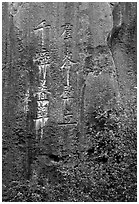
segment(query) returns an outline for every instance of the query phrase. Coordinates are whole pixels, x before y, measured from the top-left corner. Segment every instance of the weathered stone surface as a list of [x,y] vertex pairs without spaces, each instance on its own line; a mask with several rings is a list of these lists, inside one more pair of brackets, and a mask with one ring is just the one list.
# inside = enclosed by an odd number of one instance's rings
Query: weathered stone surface
[[[3,71],[3,164],[3,183],[8,187],[13,180],[28,182],[25,187],[30,194],[26,193],[17,187],[19,194],[9,197],[4,199],[10,201],[51,201],[91,201],[136,201],[136,100],[137,74],[136,67],[136,26],[137,18],[136,3],[128,2],[112,3],[106,2],[10,2],[3,4],[3,51],[3,57],[2,61]],[[129,191],[134,188],[132,193]]]
[[89,15],[91,28],[91,32],[93,37],[93,47],[97,47],[99,45],[107,45],[107,38],[108,34],[112,28],[113,24],[112,15],[111,10],[108,4],[109,3],[102,2],[98,2],[96,3],[89,3]]
[[[137,35],[136,30],[136,3],[132,3],[128,2],[130,3],[121,3],[117,4],[113,11],[113,15],[114,25],[108,42],[112,51],[114,61],[117,71],[118,78],[119,84],[119,88],[124,101],[125,105],[129,106],[129,104],[133,102],[133,104],[136,103],[136,95],[137,79],[136,75],[137,71],[136,62],[136,58],[134,57],[136,54]],[[122,15],[118,15],[119,12]]]
[[110,101],[111,100],[119,101],[120,103],[120,96],[116,74],[116,68],[110,51],[107,47],[101,46],[100,46],[92,50],[91,56],[86,58],[85,66],[85,70],[89,73],[86,79],[86,87],[85,100],[86,107],[92,106],[95,110],[96,109],[100,106],[105,107]]

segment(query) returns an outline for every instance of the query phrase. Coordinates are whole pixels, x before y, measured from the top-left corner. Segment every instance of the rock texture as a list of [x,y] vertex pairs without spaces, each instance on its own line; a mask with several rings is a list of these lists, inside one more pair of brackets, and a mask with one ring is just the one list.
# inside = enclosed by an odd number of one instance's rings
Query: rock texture
[[[113,57],[117,71],[119,86],[124,102],[125,105],[129,106],[135,99],[136,102],[136,90],[137,84],[136,79],[137,79],[136,75],[137,71],[136,64],[136,51],[137,47],[136,24],[136,4],[132,3],[119,3],[115,8],[113,11],[113,19],[114,25],[110,35],[109,42],[110,49],[112,50]],[[119,17],[118,13],[122,14]]]
[[3,201],[25,201],[29,202],[54,201],[84,201],[131,202],[136,201],[136,143],[136,100],[137,74],[136,65],[137,53],[136,49],[137,41],[137,5],[133,2],[108,3],[104,2],[12,2],[2,4],[2,63],[3,85]]

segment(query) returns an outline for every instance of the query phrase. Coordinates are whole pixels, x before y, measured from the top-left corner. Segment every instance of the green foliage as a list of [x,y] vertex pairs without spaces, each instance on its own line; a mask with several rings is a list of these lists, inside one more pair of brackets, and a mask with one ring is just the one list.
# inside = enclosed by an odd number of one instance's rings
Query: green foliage
[[[137,185],[136,176],[136,129],[136,118],[126,116],[130,113],[120,110],[118,111],[119,115],[117,113],[116,109],[111,109],[110,115],[106,114],[104,126],[100,125],[101,116],[104,114],[99,110],[92,116],[89,119],[91,124],[93,119],[93,125],[87,134],[90,135],[90,146],[84,155],[84,161],[77,160],[73,166],[69,166],[63,163],[48,163],[44,157],[45,163],[36,163],[36,169],[38,173],[37,183],[32,180],[24,182],[12,182],[13,187],[8,186],[3,188],[3,201],[10,201],[43,202],[53,202],[57,201],[64,202],[98,202],[102,201],[109,202],[131,202],[136,201],[137,197],[136,192]],[[50,121],[48,130],[45,132],[51,139],[53,141],[58,132],[57,125]],[[96,129],[94,125],[101,126]],[[97,119],[97,122],[94,120]]]
[[5,202],[9,201],[10,202],[37,202],[42,201],[42,197],[48,198],[47,197],[47,189],[44,188],[46,187],[38,186],[40,185],[34,186],[30,183],[32,182],[27,181],[25,182],[21,182],[13,181],[8,188],[3,189],[3,201]]

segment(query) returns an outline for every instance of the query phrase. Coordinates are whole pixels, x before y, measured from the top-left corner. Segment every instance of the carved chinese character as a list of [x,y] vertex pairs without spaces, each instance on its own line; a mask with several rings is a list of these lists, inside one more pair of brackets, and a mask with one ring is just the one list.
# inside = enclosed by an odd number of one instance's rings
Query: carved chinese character
[[74,26],[73,25],[69,23],[66,23],[60,27],[64,27],[66,29],[70,29]]
[[71,86],[64,86],[64,90],[61,96],[61,98],[64,98],[62,99],[67,98],[72,98],[74,94],[74,92]]
[[37,96],[37,100],[48,100],[48,95],[51,93],[47,92],[38,92],[36,94]]
[[72,38],[72,34],[70,33],[73,31],[69,30],[67,30],[66,29],[64,38],[65,40],[71,38]]
[[73,115],[68,115],[64,116],[64,123],[69,124],[74,122]]
[[49,28],[52,26],[48,24],[47,26],[46,21],[47,20],[43,20],[34,30],[35,34],[40,36],[41,40],[41,45],[44,46],[44,40],[45,40],[44,36],[45,32],[44,34],[44,28]]
[[72,59],[72,48],[71,43],[67,42],[65,42],[64,47],[64,54],[66,57],[67,55],[69,59]]
[[37,118],[43,117],[47,117],[48,115],[48,109],[49,101],[37,101],[37,106],[38,104],[37,109]]
[[47,98],[47,94],[43,92],[40,94],[40,100],[45,100]]
[[72,38],[72,26],[74,26],[68,23],[65,24],[60,27],[64,27],[64,30],[61,36],[64,37],[65,40],[71,38]]
[[35,119],[34,121],[35,123],[36,135],[40,129],[41,131],[41,139],[43,135],[43,129],[45,125],[46,125],[49,118],[47,117],[42,117],[44,118]]
[[37,52],[34,58],[33,59],[34,64],[36,62],[39,64],[50,64],[50,61],[51,59],[49,51],[48,51],[45,49],[43,49],[42,52],[38,53]]
[[73,65],[79,63],[72,60],[67,56],[66,56],[64,60],[63,59],[64,63],[61,67],[62,71],[65,70],[66,70],[67,74],[66,72],[66,75],[67,86],[70,86],[70,70]]
[[39,68],[39,72],[40,80],[44,80],[42,81],[46,80],[46,73],[50,66],[50,64],[42,64],[38,66]]

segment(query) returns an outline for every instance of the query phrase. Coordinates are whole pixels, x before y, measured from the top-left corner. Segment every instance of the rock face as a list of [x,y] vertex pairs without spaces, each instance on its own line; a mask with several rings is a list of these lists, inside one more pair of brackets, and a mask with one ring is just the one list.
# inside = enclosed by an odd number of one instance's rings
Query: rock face
[[[111,36],[108,42],[109,42],[110,49],[112,50],[113,57],[117,71],[118,78],[120,91],[121,91],[121,95],[123,98],[124,104],[128,106],[136,101],[136,86],[137,88],[136,75],[137,71],[136,64],[136,48],[137,44],[136,23],[136,3],[120,3],[114,8],[113,13],[113,19],[114,25],[110,35]],[[117,14],[120,13],[120,15]]]
[[[130,166],[130,162],[136,163],[132,158],[129,151],[128,141],[131,141],[130,146],[132,155],[136,156],[136,89],[137,85],[136,74],[136,24],[137,18],[136,3],[76,2],[20,2],[22,3],[15,2],[11,3],[3,3],[2,17],[3,41],[2,39],[3,93],[3,183],[8,186],[12,180],[29,180],[33,186],[42,185],[42,186],[53,185],[48,200],[53,201],[136,201],[136,189],[130,199],[129,192],[124,192],[125,197],[121,198],[117,196],[119,190],[116,182],[116,193],[111,196],[111,190],[106,193],[97,187],[92,186],[93,191],[89,191],[90,186],[94,184],[98,186],[102,182],[101,174],[105,173],[104,184],[108,180],[107,188],[111,183],[111,177],[116,178],[117,174],[112,175],[110,168],[115,168],[114,172],[118,171],[112,161],[117,161],[119,168],[125,169],[125,166]],[[58,198],[52,199],[51,193],[55,198],[55,186],[62,185],[59,180],[54,178],[59,173],[66,176],[61,177],[70,183],[69,187],[74,195],[66,198]],[[94,195],[95,191],[103,192],[102,199]],[[128,183],[121,184],[123,190],[127,186],[133,186]],[[88,185],[88,190],[82,189],[77,186],[85,186]],[[89,160],[93,161],[92,166],[87,167]],[[75,196],[75,185],[79,192]],[[101,178],[98,182],[94,174]],[[72,178],[69,182],[68,174]],[[11,168],[10,174],[6,171]],[[106,170],[105,162],[109,169]],[[122,155],[126,155],[124,160]],[[84,177],[84,175],[89,175],[89,177]],[[81,179],[81,184],[77,184]],[[128,128],[126,129],[125,124],[127,124]],[[127,133],[127,129],[131,133]],[[129,157],[129,161],[125,160]]]

